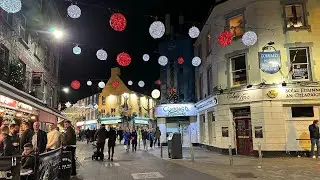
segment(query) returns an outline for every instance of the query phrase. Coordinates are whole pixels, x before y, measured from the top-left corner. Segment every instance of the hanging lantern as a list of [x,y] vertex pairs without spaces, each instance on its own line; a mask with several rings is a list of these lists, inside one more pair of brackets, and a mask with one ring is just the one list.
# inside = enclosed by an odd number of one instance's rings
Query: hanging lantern
[[158,62],[161,66],[165,66],[168,62],[168,58],[165,56],[160,56],[158,60]]
[[246,31],[242,37],[242,41],[244,45],[248,46],[252,46],[256,43],[258,38],[256,33],[252,31],[248,31],[247,33]]
[[117,55],[117,63],[122,66],[126,66],[130,65],[131,61],[131,59],[130,55],[124,52],[123,52]]
[[110,20],[109,22],[111,27],[116,31],[123,31],[126,27],[127,23],[126,19],[124,15],[120,13],[115,13],[111,15]]
[[105,87],[105,83],[102,81],[98,83],[98,87],[102,89]]
[[200,65],[201,63],[201,59],[200,58],[196,56],[196,58],[195,56],[192,60],[192,65],[196,67]]
[[119,87],[120,83],[117,81],[113,81],[112,83],[112,87],[115,88]]
[[181,55],[178,59],[178,64],[182,65],[184,62],[183,56],[182,58]]
[[134,84],[133,83],[130,79],[128,82],[128,86],[129,84],[130,86]]
[[101,49],[97,51],[96,55],[99,60],[106,60],[108,56],[107,52],[105,50]]
[[148,54],[144,54],[143,57],[144,62],[145,61],[149,61],[150,57]]
[[16,13],[20,11],[22,7],[22,5],[21,0],[1,0],[0,3],[0,7],[5,11],[9,13]]
[[222,46],[224,47],[230,45],[232,42],[234,35],[232,32],[228,31],[223,31],[225,32],[220,33],[218,37],[218,43]]
[[71,86],[73,89],[78,90],[80,87],[80,82],[77,80],[75,80],[71,82]]
[[149,28],[149,33],[151,36],[152,37],[155,39],[161,38],[164,35],[165,31],[165,25],[160,21],[156,21],[152,23]]
[[144,87],[145,85],[144,81],[139,81],[138,84],[139,87]]
[[151,96],[156,99],[160,97],[161,94],[159,90],[158,89],[154,89],[151,93]]
[[92,81],[88,80],[90,81],[87,81],[87,85],[90,86],[92,85]]
[[81,49],[77,44],[73,49],[73,53],[77,55],[81,54]]
[[72,5],[74,4],[70,5],[67,9],[68,16],[75,19],[80,17],[81,15],[81,9],[76,5]]
[[189,29],[189,32],[188,33],[191,38],[197,38],[199,36],[200,32],[200,31],[197,27],[193,26]]

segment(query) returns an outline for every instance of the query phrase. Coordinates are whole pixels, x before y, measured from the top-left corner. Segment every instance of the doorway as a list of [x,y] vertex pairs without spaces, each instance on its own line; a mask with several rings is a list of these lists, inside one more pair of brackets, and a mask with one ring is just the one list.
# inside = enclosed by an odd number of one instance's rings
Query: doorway
[[237,153],[241,155],[252,155],[253,153],[253,148],[252,129],[250,113],[250,109],[249,107],[247,108],[235,109],[234,108],[233,113],[235,124],[236,137],[237,149]]

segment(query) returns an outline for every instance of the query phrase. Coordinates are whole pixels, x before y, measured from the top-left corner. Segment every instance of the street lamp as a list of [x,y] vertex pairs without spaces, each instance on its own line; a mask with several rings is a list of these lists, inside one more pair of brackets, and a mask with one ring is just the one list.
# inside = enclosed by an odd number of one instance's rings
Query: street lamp
[[69,92],[69,88],[67,87],[65,87],[61,90],[65,93],[68,94]]
[[56,39],[60,39],[64,36],[64,32],[55,28],[50,28],[50,30],[49,31],[53,34]]

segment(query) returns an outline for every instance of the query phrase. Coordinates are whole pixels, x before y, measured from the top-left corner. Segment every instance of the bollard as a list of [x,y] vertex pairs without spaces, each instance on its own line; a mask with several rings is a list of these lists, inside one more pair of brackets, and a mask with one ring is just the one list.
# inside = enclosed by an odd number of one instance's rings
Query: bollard
[[229,145],[229,154],[230,166],[233,166],[233,160],[232,151],[232,147],[233,146]]
[[162,142],[160,145],[161,150],[160,148],[161,158],[163,158],[163,153]]
[[261,144],[259,141],[258,145],[258,149],[259,161],[259,166],[257,167],[261,168],[262,164],[262,153],[261,148]]
[[192,142],[191,145],[191,161],[194,161],[194,148]]

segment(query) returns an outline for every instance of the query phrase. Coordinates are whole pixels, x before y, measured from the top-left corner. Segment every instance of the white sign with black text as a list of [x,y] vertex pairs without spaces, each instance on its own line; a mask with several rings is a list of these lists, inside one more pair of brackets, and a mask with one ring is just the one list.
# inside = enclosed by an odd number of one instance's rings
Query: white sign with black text
[[155,117],[175,117],[192,116],[196,116],[198,111],[194,104],[163,104],[155,107]]
[[202,111],[213,107],[217,105],[218,103],[218,99],[216,95],[214,96],[213,96],[205,100],[199,102],[195,104],[195,105],[198,110],[198,111]]

